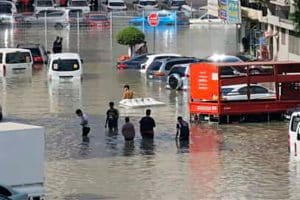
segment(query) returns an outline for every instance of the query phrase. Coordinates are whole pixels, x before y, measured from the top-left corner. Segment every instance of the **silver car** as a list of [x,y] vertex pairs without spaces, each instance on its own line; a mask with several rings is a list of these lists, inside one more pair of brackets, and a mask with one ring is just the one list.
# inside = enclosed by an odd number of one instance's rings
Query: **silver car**
[[38,25],[45,24],[45,22],[48,27],[54,27],[57,29],[62,29],[69,26],[69,10],[67,9],[55,9],[51,10],[42,10],[32,15],[33,16],[24,17],[24,21],[25,25],[29,26],[34,25]]

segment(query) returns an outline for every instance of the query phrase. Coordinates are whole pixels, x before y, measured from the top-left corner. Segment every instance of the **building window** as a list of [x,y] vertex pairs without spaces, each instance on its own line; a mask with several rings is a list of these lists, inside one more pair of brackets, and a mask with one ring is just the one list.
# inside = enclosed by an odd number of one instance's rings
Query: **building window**
[[282,28],[281,31],[281,43],[282,45],[286,45],[286,30]]
[[295,34],[294,32],[290,31],[289,38],[289,53],[296,54],[296,55],[300,55],[300,37]]

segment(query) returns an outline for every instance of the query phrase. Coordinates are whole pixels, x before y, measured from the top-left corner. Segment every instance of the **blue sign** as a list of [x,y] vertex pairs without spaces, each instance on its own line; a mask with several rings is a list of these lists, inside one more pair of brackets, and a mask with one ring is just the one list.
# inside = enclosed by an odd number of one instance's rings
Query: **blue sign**
[[240,7],[238,0],[228,0],[227,9],[227,22],[230,23],[240,23],[240,9],[239,5]]

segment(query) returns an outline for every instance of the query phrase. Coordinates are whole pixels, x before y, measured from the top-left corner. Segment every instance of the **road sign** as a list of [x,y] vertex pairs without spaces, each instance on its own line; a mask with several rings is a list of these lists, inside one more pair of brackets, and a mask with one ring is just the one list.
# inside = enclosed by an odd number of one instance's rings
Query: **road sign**
[[155,12],[153,12],[149,14],[147,19],[150,26],[156,27],[159,23],[159,17],[157,13]]

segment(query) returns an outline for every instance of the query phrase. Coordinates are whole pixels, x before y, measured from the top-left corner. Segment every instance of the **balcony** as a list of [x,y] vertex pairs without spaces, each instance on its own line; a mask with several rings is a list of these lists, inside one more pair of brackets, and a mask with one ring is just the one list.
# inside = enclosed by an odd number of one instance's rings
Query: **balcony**
[[290,5],[290,0],[271,0],[270,3],[273,4],[277,5],[278,6],[289,7]]

